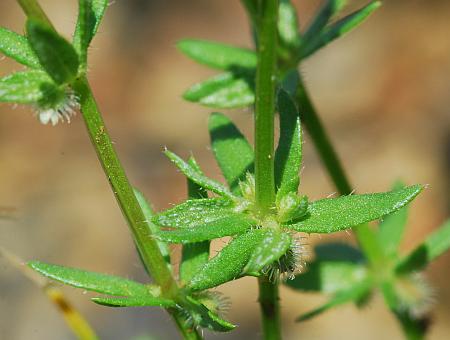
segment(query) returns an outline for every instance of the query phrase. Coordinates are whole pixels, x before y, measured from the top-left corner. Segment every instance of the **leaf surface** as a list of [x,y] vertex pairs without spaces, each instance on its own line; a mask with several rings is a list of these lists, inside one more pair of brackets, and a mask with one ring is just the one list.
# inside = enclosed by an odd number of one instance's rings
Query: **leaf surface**
[[310,203],[308,211],[309,215],[304,220],[292,225],[286,226],[299,232],[314,233],[328,233],[335,232],[356,226],[363,223],[378,219],[388,214],[395,212],[410,202],[420,193],[423,188],[421,185],[414,185],[400,190],[382,193],[378,193],[358,195],[352,195],[320,200]]
[[53,80],[58,84],[62,84],[71,83],[76,77],[78,72],[79,60],[77,53],[70,43],[56,33],[54,30],[39,22],[28,19],[27,24],[27,34],[30,45],[37,56],[42,66]]
[[190,165],[178,156],[170,151],[166,150],[165,153],[168,158],[176,165],[187,178],[196,183],[200,186],[210,191],[222,196],[230,198],[234,198],[231,192],[222,184],[216,181],[205,176],[197,170],[194,166]]
[[149,291],[146,285],[141,284],[137,282],[120,277],[93,272],[72,268],[35,261],[28,262],[28,264],[32,269],[49,278],[71,286],[110,295],[125,296],[133,296],[148,295]]
[[219,166],[232,192],[236,195],[240,194],[239,182],[245,180],[246,172],[253,172],[254,162],[254,152],[252,147],[244,136],[228,117],[219,113],[212,113],[210,117],[208,126],[211,140],[212,149]]
[[298,322],[305,321],[314,317],[332,308],[349,302],[353,302],[357,303],[366,296],[370,293],[369,288],[371,286],[364,282],[354,286],[350,290],[341,291],[335,294],[328,302],[321,306],[313,310],[302,315],[295,320]]
[[287,92],[281,89],[279,89],[277,99],[277,105],[279,113],[280,123],[280,136],[275,155],[275,181],[277,189],[277,201],[290,192],[297,193],[300,180],[299,175],[302,159],[302,136],[300,123],[300,119],[297,107]]
[[193,228],[186,228],[169,231],[161,231],[156,234],[157,238],[171,243],[187,243],[200,242],[228,236],[232,236],[243,233],[248,229],[256,224],[256,221],[244,214],[233,214],[226,217],[217,219],[209,223],[200,225]]
[[229,281],[233,280],[241,275],[244,268],[249,261],[250,257],[257,245],[261,242],[264,237],[264,233],[259,228],[248,232],[235,238],[214,257],[197,273],[194,276],[187,286],[187,288],[193,291],[199,291],[215,287]]
[[165,308],[175,307],[176,303],[171,300],[152,296],[148,295],[143,296],[123,297],[95,297],[90,299],[97,304],[110,307],[142,307],[153,306]]
[[261,242],[257,246],[251,256],[249,261],[246,266],[244,270],[246,272],[258,272],[260,271],[277,260],[286,253],[291,244],[292,240],[291,236],[287,233],[268,229],[264,231],[264,236]]
[[190,296],[186,297],[188,303],[185,307],[190,313],[195,323],[204,328],[219,332],[226,332],[234,329],[236,326],[221,318],[217,314],[210,310],[204,305]]
[[247,69],[256,69],[257,59],[255,52],[251,50],[232,46],[210,41],[191,39],[186,39],[178,42],[177,47],[187,56],[200,63],[213,68],[224,70]]
[[228,109],[244,107],[251,105],[254,101],[253,80],[248,76],[237,73],[227,72],[213,77],[192,86],[183,94],[183,99],[209,107],[219,109]]
[[108,4],[108,0],[79,0],[79,9],[78,18],[73,39],[73,44],[80,56],[81,63],[86,64],[86,58],[87,50],[93,38],[97,32],[98,28],[106,10]]
[[320,34],[311,37],[310,41],[306,42],[304,46],[301,50],[300,59],[305,59],[326,45],[338,38],[344,35],[363,22],[367,18],[377,9],[381,6],[381,1],[373,1],[366,6],[355,12],[332,24],[321,32]]
[[427,237],[425,241],[406,257],[401,260],[397,266],[396,271],[402,273],[417,271],[423,270],[429,263],[450,249],[450,220]]
[[6,102],[24,104],[36,104],[48,95],[60,91],[44,71],[33,70],[31,71],[26,71],[14,73],[1,79],[0,80],[0,102]]
[[37,57],[28,42],[27,38],[19,34],[2,27],[0,27],[0,52],[22,64],[31,68],[37,69],[42,68]]
[[176,228],[192,228],[199,225],[210,223],[220,218],[226,217],[234,213],[234,203],[228,199],[222,198],[210,198],[206,199],[200,199],[188,200],[174,207],[159,213],[153,217],[153,222],[161,226]]
[[[209,258],[210,246],[210,241],[203,241],[205,242],[192,243],[183,245],[182,250],[182,257],[179,268],[180,281],[184,283],[188,282],[196,272],[205,265]],[[187,181],[188,193],[188,197],[191,199],[203,199],[208,197],[207,191],[195,183],[188,179]],[[201,173],[201,169],[193,157],[191,157],[188,162],[192,166],[197,169]]]
[[[145,218],[145,222],[149,229],[151,234],[153,235],[157,234],[160,230],[159,226],[152,222],[154,216],[154,212],[149,203],[144,196],[138,189],[134,188],[134,193]],[[170,250],[168,244],[162,241],[157,241],[158,247],[162,255],[170,268],[171,267],[170,262]]]

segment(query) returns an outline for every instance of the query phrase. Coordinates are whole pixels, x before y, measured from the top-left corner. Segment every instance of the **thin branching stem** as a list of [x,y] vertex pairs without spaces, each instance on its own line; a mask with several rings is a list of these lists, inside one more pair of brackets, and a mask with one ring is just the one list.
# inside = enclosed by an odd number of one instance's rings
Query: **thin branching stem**
[[[275,199],[274,166],[274,122],[275,100],[277,48],[277,30],[278,0],[261,0],[259,4],[257,20],[258,50],[258,63],[256,77],[255,128],[255,176],[256,204],[262,216],[268,214],[274,205]],[[264,339],[281,339],[281,333],[278,284],[264,276],[258,279],[259,289],[259,300],[261,311]]]
[[[179,288],[168,267],[167,264],[160,251],[156,241],[150,237],[150,232],[146,220],[122,166],[117,156],[87,80],[85,78],[77,81],[74,85],[74,89],[80,98],[81,111],[91,140],[97,153],[98,157],[120,207],[129,226],[135,242],[143,260],[144,264],[156,283],[161,287],[163,296],[176,299],[179,292]],[[188,327],[176,310],[169,310],[185,339],[201,339],[200,335],[190,327]]]

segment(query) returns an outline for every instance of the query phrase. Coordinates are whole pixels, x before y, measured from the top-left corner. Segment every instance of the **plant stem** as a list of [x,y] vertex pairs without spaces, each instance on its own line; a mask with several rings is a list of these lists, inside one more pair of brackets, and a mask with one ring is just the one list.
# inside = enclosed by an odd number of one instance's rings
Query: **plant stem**
[[54,27],[50,20],[49,20],[47,16],[40,6],[37,0],[17,0],[19,4],[22,8],[28,18],[36,20],[47,25],[53,29],[54,29]]
[[255,181],[256,201],[260,212],[263,216],[271,209],[275,200],[274,169],[274,118],[275,102],[276,72],[277,28],[278,0],[261,0],[260,4],[257,28],[259,41],[258,52],[258,64],[256,74],[255,127]]
[[[258,50],[258,64],[256,73],[255,130],[255,180],[256,204],[262,217],[268,214],[274,205],[275,199],[274,166],[274,116],[275,106],[276,68],[277,32],[278,0],[260,0],[257,18]],[[258,279],[259,289],[259,297],[264,337],[266,339],[281,339],[281,332],[279,302],[278,284],[264,276]]]
[[[304,85],[300,73],[299,76],[299,84],[296,95],[299,108],[301,108],[301,114],[302,122],[306,128],[310,135],[314,145],[325,167],[340,195],[348,195],[352,193],[350,182],[345,173],[341,162],[310,99],[307,91]],[[353,230],[358,242],[372,266],[378,266],[384,257],[382,251],[377,243],[372,231],[366,223],[353,228]]]
[[279,294],[278,283],[270,281],[266,275],[262,277],[258,278],[259,295],[258,300],[261,310],[263,334],[264,334],[264,339],[268,339],[272,340],[281,339],[281,328],[279,304]]
[[[88,82],[86,78],[81,78],[74,83],[73,87],[80,99],[81,110],[89,134],[98,156],[99,160],[108,179],[114,194],[132,233],[133,237],[147,270],[152,276],[156,284],[161,287],[162,295],[168,298],[176,298],[179,293],[179,288],[170,271],[160,251],[156,241],[150,237],[150,232],[146,220],[115,151],[94,98]],[[196,331],[186,326],[182,319],[175,310],[168,310],[177,324],[184,337],[188,339],[201,339]]]

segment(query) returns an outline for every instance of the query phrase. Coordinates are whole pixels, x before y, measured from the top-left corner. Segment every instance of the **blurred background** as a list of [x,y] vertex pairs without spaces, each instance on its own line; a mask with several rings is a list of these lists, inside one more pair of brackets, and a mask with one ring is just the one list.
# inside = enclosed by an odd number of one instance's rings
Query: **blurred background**
[[[450,0],[390,0],[357,30],[329,46],[303,64],[302,69],[314,101],[341,156],[357,192],[387,191],[394,180],[401,178],[407,183],[424,183],[430,185],[412,205],[406,237],[402,247],[407,252],[449,216],[450,162]],[[108,127],[132,183],[141,189],[158,210],[183,200],[186,194],[184,179],[164,157],[162,151],[165,146],[185,157],[193,153],[209,176],[221,179],[208,146],[207,120],[210,110],[181,100],[181,93],[188,87],[214,73],[184,57],[175,48],[175,41],[187,37],[209,39],[242,46],[252,46],[245,14],[238,1],[178,0],[116,0],[109,8],[90,53],[90,79]],[[77,116],[70,125],[41,126],[30,108],[0,105],[0,214],[13,216],[0,221],[0,244],[25,259],[34,259],[146,280],[126,226],[91,146],[81,117]],[[361,313],[353,305],[346,305],[306,323],[293,323],[295,317],[325,301],[323,296],[297,294],[282,288],[282,309],[286,339],[361,339],[402,339],[399,327],[377,295]],[[41,292],[4,260],[0,258],[0,339],[11,340],[40,339],[74,339],[59,314]],[[158,309],[110,309],[93,304],[78,290],[63,288],[75,305],[90,320],[102,339],[133,339],[138,336],[151,335],[156,339],[174,339],[178,337],[168,316]],[[233,304],[228,318],[240,326],[230,334],[206,334],[211,339],[253,339],[259,337],[259,312],[256,300],[256,280],[249,278],[224,285],[218,289],[230,297]],[[450,332],[450,304],[449,275],[450,253],[434,262],[426,273],[436,294],[430,339],[447,339]],[[306,139],[301,191],[314,200],[336,192],[316,155],[310,140]],[[43,6],[60,31],[70,37],[76,20],[76,1],[41,0]],[[24,17],[14,0],[1,0],[0,5],[0,25],[22,33]],[[302,28],[307,23],[320,1],[293,1],[299,10]],[[227,112],[251,139],[252,120],[249,112]],[[3,58],[0,62],[0,76],[20,70],[22,66]],[[331,239],[312,235],[307,242],[311,245]],[[354,237],[344,232],[334,236],[351,243]],[[365,3],[353,0],[352,7]]]

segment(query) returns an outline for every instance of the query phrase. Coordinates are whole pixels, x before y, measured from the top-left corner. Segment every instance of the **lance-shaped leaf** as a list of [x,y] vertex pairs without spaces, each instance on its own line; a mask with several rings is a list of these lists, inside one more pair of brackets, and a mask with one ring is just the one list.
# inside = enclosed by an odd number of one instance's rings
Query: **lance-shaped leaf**
[[290,0],[281,0],[279,5],[278,24],[278,29],[280,40],[280,42],[289,47],[297,48],[300,44],[300,34],[299,30],[298,17],[295,8],[292,4]]
[[323,261],[317,260],[308,264],[306,272],[296,276],[294,280],[288,280],[285,284],[293,289],[303,291],[329,293],[335,293],[342,290],[349,290],[355,285],[367,280],[368,276],[367,269],[362,265],[349,262],[335,261]]
[[177,166],[186,177],[199,185],[204,188],[219,195],[230,198],[234,198],[231,192],[222,184],[216,181],[205,176],[201,173],[196,170],[196,168],[186,162],[178,156],[170,151],[166,150],[165,153],[168,158]]
[[5,102],[25,104],[36,104],[44,98],[60,91],[58,88],[48,76],[45,72],[36,70],[28,71],[14,73],[1,79],[0,80],[0,102]]
[[288,280],[285,284],[290,287],[297,290],[330,293],[334,293],[340,290],[350,289],[355,284],[364,280],[367,280],[369,276],[367,270],[364,265],[365,260],[363,254],[356,248],[344,243],[326,243],[315,246],[315,261],[308,263],[307,271],[298,275],[292,280]]
[[233,123],[229,118],[222,114],[218,113],[212,113],[210,117],[208,126],[211,140],[212,149],[219,166],[232,192],[237,195],[240,194],[239,182],[245,180],[246,172],[253,172],[254,162],[254,154],[253,149],[245,137]]
[[286,253],[291,244],[292,240],[291,236],[287,233],[275,230],[268,229],[264,231],[264,236],[261,242],[257,246],[251,256],[249,261],[246,266],[244,270],[246,272],[258,272],[260,271],[277,260]]
[[251,105],[254,101],[253,80],[248,76],[238,73],[227,72],[213,77],[202,82],[196,84],[189,88],[183,95],[183,99],[193,102],[201,104],[207,107],[223,109],[228,109],[244,107]]
[[34,52],[31,48],[26,37],[2,27],[0,27],[0,52],[9,57],[26,66],[37,69],[42,68],[37,57]]
[[175,228],[192,228],[199,225],[212,222],[219,218],[226,217],[233,213],[234,203],[227,199],[221,198],[212,198],[208,199],[200,199],[188,200],[174,207],[164,211],[153,217],[152,221],[158,225]]
[[223,319],[213,312],[200,302],[196,300],[190,296],[186,296],[187,303],[181,307],[185,308],[188,311],[193,320],[195,324],[208,329],[219,332],[226,332],[231,330],[235,328],[236,326]]
[[[182,257],[179,268],[180,281],[184,283],[188,282],[196,272],[205,265],[209,258],[210,246],[210,242],[208,241],[201,242],[182,245]],[[191,199],[200,199],[208,197],[207,191],[195,183],[188,179],[187,181],[188,191],[188,197]],[[201,173],[201,169],[193,157],[189,158],[189,164],[197,169]]]
[[260,229],[256,229],[248,232],[235,238],[204,266],[192,279],[187,286],[187,288],[193,291],[199,291],[215,287],[229,281],[233,280],[241,275],[244,268],[248,262],[254,250],[264,237],[264,232]]
[[205,241],[228,236],[232,236],[243,233],[248,229],[257,223],[254,219],[244,214],[233,213],[229,215],[221,218],[214,219],[214,221],[196,226],[192,228],[186,228],[169,231],[161,231],[156,234],[156,237],[161,240],[172,243],[191,243]]
[[361,300],[365,298],[370,292],[370,284],[366,282],[362,282],[362,283],[355,285],[350,289],[342,291],[340,291],[333,296],[328,302],[321,306],[313,310],[302,315],[295,320],[298,322],[305,321],[314,317],[332,308],[349,302],[353,302],[357,303]]
[[28,39],[33,50],[36,54],[42,67],[43,67],[51,78],[58,84],[63,84],[72,82],[77,77],[79,62],[77,53],[70,43],[60,36],[52,29],[45,25],[39,22],[31,20],[27,20],[27,33]]
[[346,5],[347,1],[345,0],[326,0],[325,2],[316,15],[306,31],[304,35],[304,40],[307,44],[309,40],[317,37],[332,17],[336,14]]
[[375,10],[381,6],[381,1],[374,1],[361,9],[347,16],[326,28],[318,35],[311,38],[309,41],[305,42],[300,51],[300,59],[305,59],[329,43],[347,33],[356,27],[372,14]]
[[450,247],[450,220],[437,230],[427,237],[427,239],[411,253],[400,261],[395,270],[399,273],[404,273],[423,270],[430,262],[447,251]]
[[93,38],[97,32],[98,28],[103,17],[108,4],[108,0],[79,0],[79,9],[78,18],[73,39],[73,44],[80,56],[81,63],[86,63],[86,58],[87,50]]
[[[142,193],[134,187],[134,193],[146,220],[145,221],[152,235],[156,234],[160,229],[160,227],[152,222],[153,216],[154,218],[154,213],[150,205]],[[165,260],[168,264],[170,269],[170,251],[169,247],[166,243],[162,241],[158,241],[157,243],[160,251]]]
[[161,307],[165,308],[176,307],[176,303],[172,300],[156,297],[149,295],[141,295],[143,296],[121,297],[95,297],[90,299],[97,304],[110,307],[141,307],[152,306]]
[[277,104],[280,120],[280,136],[278,146],[275,155],[275,182],[277,189],[277,201],[290,192],[297,193],[300,180],[299,174],[302,158],[302,135],[298,110],[295,104],[286,91],[279,89],[277,99]]
[[225,70],[248,69],[256,69],[257,59],[255,52],[249,49],[240,48],[215,42],[192,39],[186,39],[178,42],[177,47],[185,54],[194,60],[210,67]]
[[120,277],[93,272],[72,268],[35,261],[28,262],[28,264],[32,269],[49,278],[77,288],[81,288],[109,295],[126,296],[134,296],[147,295],[149,294],[149,290],[147,286],[131,280]]
[[328,233],[335,232],[356,226],[360,224],[381,218],[381,217],[394,212],[406,205],[416,197],[423,188],[421,185],[414,185],[400,190],[382,193],[343,196],[337,198],[325,199],[313,202],[309,205],[308,214],[304,220],[292,225],[287,225],[287,227],[300,232],[313,233]]
[[[407,205],[405,207],[392,214],[385,216],[379,224],[379,229],[377,235],[379,242],[382,246],[385,255],[389,257],[394,259],[398,257],[398,249],[403,236],[405,227],[407,222],[408,212]],[[404,187],[404,184],[399,183],[394,186],[394,190]]]

